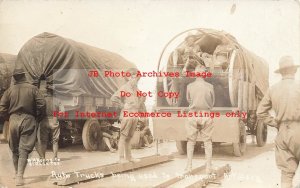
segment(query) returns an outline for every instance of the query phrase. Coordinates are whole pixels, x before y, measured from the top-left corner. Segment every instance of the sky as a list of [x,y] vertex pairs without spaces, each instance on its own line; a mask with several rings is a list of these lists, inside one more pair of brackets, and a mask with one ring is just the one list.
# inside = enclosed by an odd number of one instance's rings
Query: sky
[[[273,84],[279,80],[280,76],[273,73],[278,66],[278,60],[282,55],[292,55],[295,61],[299,65],[300,39],[300,3],[294,0],[278,1],[235,1],[231,0],[215,1],[188,0],[184,1],[152,0],[98,1],[94,0],[85,1],[57,0],[24,1],[20,0],[0,0],[0,52],[5,53],[17,54],[24,43],[32,37],[43,32],[51,32],[67,38],[118,53],[130,61],[135,63],[141,71],[156,71],[159,57],[164,47],[174,36],[183,31],[193,28],[209,28],[226,31],[234,36],[241,45],[263,58],[269,63],[270,71],[270,83]],[[140,89],[146,91],[153,91],[155,87],[155,78],[143,78],[140,84]],[[231,11],[234,4],[236,5],[235,12]],[[300,79],[299,73],[296,79]]]

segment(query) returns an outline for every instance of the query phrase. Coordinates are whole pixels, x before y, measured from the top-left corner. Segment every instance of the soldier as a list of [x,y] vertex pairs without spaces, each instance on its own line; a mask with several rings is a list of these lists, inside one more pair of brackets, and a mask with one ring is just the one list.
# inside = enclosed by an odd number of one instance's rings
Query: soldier
[[[118,146],[119,156],[119,163],[125,163],[129,161],[133,162],[137,162],[140,160],[132,158],[131,153],[131,146],[130,142],[135,131],[137,126],[138,121],[138,117],[122,117],[123,115],[123,111],[134,112],[138,112],[139,110],[140,104],[139,99],[136,94],[138,90],[137,85],[139,79],[140,78],[136,76],[136,69],[132,70],[130,70],[132,76],[131,76],[130,80],[117,91],[111,98],[112,103],[119,105],[122,109],[120,118],[121,120],[120,133],[120,137]],[[121,97],[120,95],[120,91],[124,91],[129,93],[132,95],[128,97]]]
[[[187,132],[187,165],[185,171],[189,173],[192,169],[192,160],[193,156],[194,148],[199,131],[204,140],[205,155],[206,161],[206,172],[211,173],[212,144],[212,135],[214,127],[212,119],[209,117],[189,117],[185,127]],[[196,80],[188,85],[186,94],[187,100],[190,103],[189,108],[190,112],[207,111],[208,113],[214,105],[215,98],[214,95],[214,90],[213,86],[205,81],[202,77],[198,77]],[[205,72],[205,67],[199,64],[195,69],[196,72]]]
[[50,131],[51,135],[51,140],[53,152],[53,160],[57,160],[58,151],[59,147],[58,144],[60,132],[60,128],[58,118],[53,116],[53,111],[59,111],[57,110],[64,111],[60,109],[59,110],[59,105],[57,100],[53,97],[53,93],[46,89],[46,82],[42,81],[40,86],[42,95],[44,96],[46,103],[46,109],[45,113],[46,115],[42,120],[40,123],[38,130],[37,135],[38,140],[36,149],[40,157],[40,158],[45,159],[45,155],[47,147],[48,141],[48,137]]
[[45,102],[37,87],[31,85],[26,81],[25,72],[21,69],[15,69],[13,76],[16,82],[15,84],[6,91],[1,99],[0,106],[0,116],[9,116],[9,127],[10,131],[9,136],[9,146],[13,154],[13,162],[16,174],[16,185],[19,186],[24,184],[23,177],[24,173],[27,163],[28,156],[32,151],[34,147],[36,139],[37,120],[41,120],[42,118],[45,107]]
[[[260,121],[269,126],[275,127],[279,130],[275,142],[275,153],[276,163],[281,172],[281,187],[286,188],[291,188],[293,178],[297,169],[300,158],[300,107],[299,103],[300,99],[300,83],[294,80],[299,65],[295,66],[292,57],[288,56],[283,56],[279,62],[279,69],[274,72],[276,73],[280,73],[282,77],[281,81],[270,88],[269,89],[260,103],[257,110],[257,116]],[[272,109],[276,112],[276,116],[274,119],[268,112]]]

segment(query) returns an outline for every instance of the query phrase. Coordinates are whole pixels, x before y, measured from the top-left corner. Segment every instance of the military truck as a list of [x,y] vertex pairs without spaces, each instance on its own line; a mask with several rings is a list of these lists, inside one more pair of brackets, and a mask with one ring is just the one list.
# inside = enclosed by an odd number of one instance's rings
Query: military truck
[[[188,71],[192,72],[198,64],[202,64],[213,76],[204,78],[208,82],[214,86],[215,100],[215,104],[211,112],[219,113],[220,117],[213,118],[215,129],[212,138],[213,142],[218,145],[222,143],[233,143],[234,156],[242,156],[246,150],[246,139],[247,135],[256,136],[257,146],[264,146],[267,138],[267,127],[257,120],[256,111],[258,104],[263,97],[269,85],[268,78],[268,65],[264,60],[240,45],[234,37],[227,32],[201,28],[188,30],[181,33],[172,38],[162,51],[157,67],[157,71],[172,72],[180,72],[180,77],[159,77],[157,80],[156,91],[179,92],[180,94],[176,100],[168,98],[157,97],[154,111],[159,112],[172,112],[175,117],[169,118],[159,118],[153,119],[154,138],[176,140],[177,150],[182,154],[186,153],[186,143],[187,137],[185,129],[185,125],[187,118],[178,117],[174,114],[187,112],[189,104],[186,98],[186,86],[197,78],[189,77],[182,73]],[[198,137],[197,145],[201,147],[201,137]],[[242,112],[247,114],[246,118],[241,117]],[[229,118],[228,113],[233,115]]]
[[[112,105],[110,98],[118,89],[122,85],[128,81],[128,77],[109,77],[105,76],[104,71],[113,71],[117,72],[126,71],[130,69],[136,69],[136,66],[119,55],[115,53],[78,42],[50,33],[42,33],[32,38],[23,45],[17,57],[16,64],[17,68],[21,67],[27,72],[27,76],[30,82],[37,86],[42,90],[45,89],[53,95],[56,102],[60,109],[52,113],[59,118],[61,127],[60,145],[71,143],[83,143],[84,148],[88,150],[94,150],[101,149],[102,144],[101,133],[101,127],[118,122],[120,109]],[[97,114],[106,114],[107,116],[98,117]],[[43,81],[45,84],[45,88],[43,86]]]

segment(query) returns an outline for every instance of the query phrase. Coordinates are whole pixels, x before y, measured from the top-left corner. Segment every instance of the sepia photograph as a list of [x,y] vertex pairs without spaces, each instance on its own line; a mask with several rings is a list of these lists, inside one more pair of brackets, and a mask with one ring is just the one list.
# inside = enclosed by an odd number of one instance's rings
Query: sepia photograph
[[173,0],[100,0],[0,0],[0,188],[20,187],[33,188],[39,187],[54,188],[58,187],[75,188],[91,187],[96,188],[116,187],[161,188],[169,187],[246,188],[300,188],[300,171],[299,167],[300,154],[300,0],[294,0]]

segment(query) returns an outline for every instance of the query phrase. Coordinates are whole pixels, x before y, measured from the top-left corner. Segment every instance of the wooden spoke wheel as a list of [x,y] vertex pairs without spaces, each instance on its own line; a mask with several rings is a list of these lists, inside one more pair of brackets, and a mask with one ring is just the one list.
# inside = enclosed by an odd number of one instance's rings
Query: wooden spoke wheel
[[94,119],[89,119],[85,122],[82,133],[82,138],[83,144],[85,149],[90,151],[97,150],[98,148],[98,146],[101,141],[99,140],[100,138],[100,127],[99,129],[100,124],[99,124],[98,120]]

